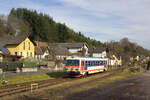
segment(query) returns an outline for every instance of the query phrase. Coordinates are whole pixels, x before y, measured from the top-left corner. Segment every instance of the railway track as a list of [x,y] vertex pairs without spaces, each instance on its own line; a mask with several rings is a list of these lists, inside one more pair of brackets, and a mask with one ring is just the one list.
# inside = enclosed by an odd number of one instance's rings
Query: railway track
[[6,87],[8,86],[0,87],[0,98],[5,96],[14,94],[24,92],[31,91],[31,84],[35,84],[34,83],[38,84],[38,89],[41,88],[54,85],[63,83],[67,81],[71,80],[73,79],[68,78],[66,79],[55,79],[47,80],[36,82],[22,83],[24,84],[13,85]]
[[[80,78],[61,78],[57,79],[54,79],[46,80],[35,82],[30,82],[19,84],[13,85],[1,86],[0,89],[0,98],[3,97],[10,95],[11,95],[24,92],[31,91],[31,84],[36,83],[38,84],[38,89],[41,88],[47,87],[48,86],[52,86],[63,83],[70,81],[79,80],[83,80]],[[115,70],[106,72],[107,73],[111,73],[110,74],[103,77],[101,78],[111,77],[109,76],[116,75],[116,72],[120,71],[120,72],[124,70],[124,69],[128,67],[122,67],[120,68],[119,68]],[[97,75],[102,75],[106,73],[100,73],[100,74],[91,75],[88,77],[91,77]],[[99,79],[92,79],[95,80],[101,80]]]

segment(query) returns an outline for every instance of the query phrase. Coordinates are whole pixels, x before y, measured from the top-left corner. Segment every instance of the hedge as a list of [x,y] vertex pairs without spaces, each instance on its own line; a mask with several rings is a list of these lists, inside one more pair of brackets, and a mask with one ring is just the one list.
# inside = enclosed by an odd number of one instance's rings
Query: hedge
[[37,67],[37,63],[33,62],[23,62],[23,68],[30,68]]
[[0,68],[1,68],[5,71],[14,71],[18,68],[16,67],[21,68],[22,67],[22,63],[14,62],[0,62]]
[[22,68],[32,68],[37,67],[37,63],[33,62],[0,62],[0,68],[4,69],[2,70],[12,71],[13,69],[13,71],[17,69],[17,68],[21,69]]

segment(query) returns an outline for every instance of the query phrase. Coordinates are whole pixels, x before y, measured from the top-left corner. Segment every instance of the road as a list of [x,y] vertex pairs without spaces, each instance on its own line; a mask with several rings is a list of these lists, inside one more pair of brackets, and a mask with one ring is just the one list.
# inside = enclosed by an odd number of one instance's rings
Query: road
[[76,93],[65,98],[67,100],[150,100],[150,71],[147,72],[143,74],[143,75],[130,78],[113,83],[106,85],[102,87],[99,87],[95,89],[93,89],[89,91],[84,92]]

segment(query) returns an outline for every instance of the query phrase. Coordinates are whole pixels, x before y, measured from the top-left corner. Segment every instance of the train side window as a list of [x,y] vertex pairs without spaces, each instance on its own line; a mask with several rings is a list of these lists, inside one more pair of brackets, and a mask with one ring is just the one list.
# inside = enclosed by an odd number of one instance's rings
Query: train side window
[[88,66],[88,61],[86,61],[86,66]]
[[106,64],[105,60],[104,63],[105,64]]
[[91,68],[91,61],[89,61],[89,65]]
[[92,61],[90,61],[90,68],[92,65]]
[[100,61],[100,65],[102,65],[102,61]]
[[93,60],[93,67],[95,65]]
[[92,61],[90,61],[90,68],[92,65]]
[[100,65],[98,60],[98,67]]
[[102,61],[102,65],[104,65],[104,61]]
[[90,66],[90,62],[88,60],[87,62],[87,66]]
[[100,65],[102,65],[102,61],[100,61]]
[[92,61],[92,66],[94,66],[94,61]]
[[90,61],[88,61],[88,65],[90,68]]
[[91,61],[91,66],[93,66],[93,61]]

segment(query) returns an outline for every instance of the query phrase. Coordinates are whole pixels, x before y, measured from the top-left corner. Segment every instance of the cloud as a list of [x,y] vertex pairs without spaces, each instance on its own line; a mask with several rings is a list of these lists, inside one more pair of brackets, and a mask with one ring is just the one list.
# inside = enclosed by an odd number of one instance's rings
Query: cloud
[[[87,30],[91,32],[100,33],[96,35],[100,37],[101,37],[101,34],[105,34],[105,39],[108,40],[110,36],[111,37],[114,39],[118,39],[120,36],[120,38],[127,37],[132,41],[144,46],[145,47],[150,49],[150,47],[148,44],[150,43],[148,37],[146,36],[150,35],[150,28],[149,30],[150,23],[150,13],[149,8],[150,1],[148,0],[88,0],[88,3],[87,0],[78,0],[78,2],[75,0],[60,0],[68,4],[69,5],[78,7],[85,10],[91,15],[92,15],[99,20],[95,21],[87,22],[89,26],[88,28],[84,30],[86,32],[85,30]],[[90,27],[92,28],[89,29],[89,27]]]

